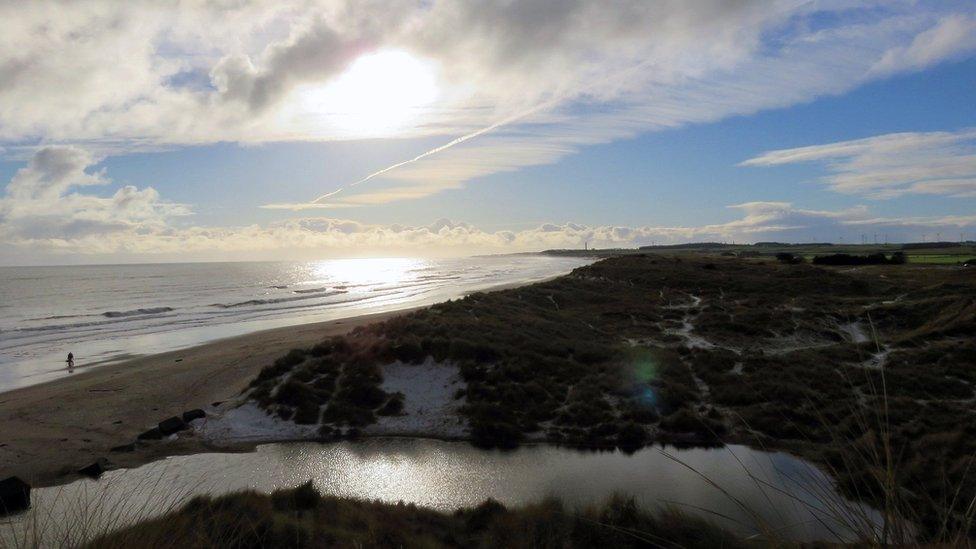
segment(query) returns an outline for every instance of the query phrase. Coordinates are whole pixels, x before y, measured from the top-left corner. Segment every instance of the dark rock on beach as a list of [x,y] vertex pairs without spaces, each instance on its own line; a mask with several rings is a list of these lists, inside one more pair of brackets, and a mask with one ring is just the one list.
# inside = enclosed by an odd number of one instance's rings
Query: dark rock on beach
[[195,409],[183,412],[182,416],[182,420],[187,423],[189,423],[197,419],[206,418],[206,413],[201,409]]
[[108,460],[104,458],[99,458],[89,465],[78,470],[78,474],[94,479],[99,478],[106,470],[108,466]]
[[186,423],[181,417],[174,416],[160,422],[158,425],[158,430],[164,437],[186,429],[188,427]]
[[123,452],[131,452],[135,451],[135,443],[128,443],[130,444],[125,444],[113,447],[109,451],[118,453]]
[[17,477],[8,477],[0,482],[0,516],[24,510],[30,507],[30,495],[31,489],[30,485]]
[[163,435],[157,426],[138,435],[137,438],[139,440],[157,440],[162,439]]

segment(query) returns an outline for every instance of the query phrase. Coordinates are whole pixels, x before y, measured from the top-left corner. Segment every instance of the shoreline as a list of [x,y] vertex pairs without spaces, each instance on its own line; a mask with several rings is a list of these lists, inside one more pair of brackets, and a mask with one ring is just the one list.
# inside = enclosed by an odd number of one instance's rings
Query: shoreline
[[0,393],[0,424],[4,425],[0,439],[0,479],[16,475],[34,486],[51,486],[73,480],[79,469],[101,458],[108,458],[113,467],[130,468],[170,455],[194,453],[218,449],[200,439],[177,439],[166,444],[140,445],[133,452],[111,453],[110,448],[130,443],[142,432],[164,419],[194,408],[208,408],[215,402],[225,401],[236,397],[263,367],[291,349],[310,346],[328,337],[343,334],[359,326],[381,321],[421,308],[425,305],[326,321],[275,328],[217,340],[178,350],[141,356],[88,369],[69,376]]
[[[93,304],[82,316],[99,317],[94,320],[70,316],[76,324],[59,320],[35,326],[32,320],[42,321],[48,318],[62,318],[53,310],[20,319],[19,314],[4,315],[3,332],[12,336],[4,342],[0,367],[0,394],[68,377],[74,377],[87,370],[245,335],[261,331],[431,305],[448,300],[462,298],[472,293],[492,291],[544,281],[591,262],[586,259],[547,258],[540,256],[537,260],[497,264],[485,263],[487,276],[467,274],[457,279],[427,284],[421,276],[421,288],[414,289],[414,282],[402,288],[393,285],[374,295],[375,288],[363,291],[350,289],[350,296],[340,296],[337,302],[309,303],[303,301],[297,306],[248,307],[226,317],[222,314],[212,318],[203,314],[220,304],[205,305],[191,296],[172,301],[154,298],[137,306],[123,304],[113,307]],[[169,312],[159,316],[131,316],[137,322],[130,326],[128,318],[106,320],[100,316],[114,313],[93,313],[104,308],[124,309],[129,313],[152,311],[159,304],[166,304]],[[76,361],[73,373],[66,370],[64,357],[68,350],[74,351]],[[430,269],[455,268],[448,264],[430,263]],[[305,299],[304,290],[298,290],[298,298]],[[275,293],[270,301],[277,302],[279,296]]]
[[[95,366],[78,368],[74,374],[0,392],[0,422],[4,427],[0,437],[0,479],[15,475],[36,487],[59,485],[81,478],[77,471],[101,459],[108,459],[109,469],[132,468],[169,456],[211,452],[247,452],[262,444],[282,442],[278,439],[246,441],[217,444],[202,437],[177,437],[162,444],[137,444],[134,451],[111,452],[111,448],[132,443],[139,434],[155,426],[162,420],[192,409],[212,409],[214,404],[232,400],[240,394],[261,369],[292,349],[309,347],[328,337],[342,335],[356,328],[429,307],[435,303],[423,303],[388,311],[369,313],[324,321],[272,328],[214,340],[175,350],[136,356]],[[568,273],[560,273],[539,278],[499,283],[464,294],[499,291],[553,280]]]

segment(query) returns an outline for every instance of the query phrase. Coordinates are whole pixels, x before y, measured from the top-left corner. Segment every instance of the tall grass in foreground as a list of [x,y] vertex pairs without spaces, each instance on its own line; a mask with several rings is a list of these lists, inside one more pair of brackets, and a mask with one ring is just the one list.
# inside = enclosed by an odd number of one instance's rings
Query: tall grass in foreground
[[407,504],[391,504],[322,496],[308,483],[294,489],[278,491],[270,495],[245,492],[213,498],[196,498],[179,511],[91,541],[88,547],[109,548],[148,546],[167,548],[186,547],[427,547],[734,547],[743,547],[745,543],[726,531],[698,518],[672,510],[649,513],[641,510],[632,499],[614,497],[603,505],[569,512],[557,500],[547,500],[512,511],[491,499],[475,508],[448,514]]
[[111,491],[112,478],[96,482],[84,481],[49,489],[34,490],[33,505],[28,511],[0,518],[0,547],[20,548],[51,547],[80,547],[109,532],[177,510],[192,499],[193,494],[185,490],[164,486],[164,474],[141,476],[138,482],[121,491]]
[[[571,511],[554,499],[512,510],[490,500],[477,507],[448,514],[408,504],[391,504],[320,495],[310,483],[269,495],[242,491],[218,497],[201,496],[194,498],[162,491],[161,477],[122,497],[104,497],[105,492],[64,494],[66,500],[59,515],[36,513],[19,524],[20,531],[0,533],[5,546],[23,548],[43,546],[109,548],[148,547],[311,547],[328,546],[381,547],[701,547],[794,546],[784,525],[765,517],[756,504],[739,498],[720,481],[698,472],[704,482],[716,489],[716,497],[732,500],[751,519],[747,523],[703,507],[692,514],[681,511],[677,502],[655,510],[641,509],[631,497],[614,496],[604,504]],[[739,461],[753,483],[766,493],[786,495],[834,536],[833,542],[852,541],[870,545],[914,545],[909,524],[903,529],[898,505],[883,511],[885,519],[896,519],[889,528],[868,510],[838,497],[826,477],[813,475],[792,478],[792,491]],[[701,517],[711,515],[758,533],[745,539]],[[671,458],[691,469],[673,454]],[[81,484],[95,490],[98,484]]]
[[[512,510],[490,500],[475,508],[446,514],[413,505],[382,503],[320,495],[310,484],[268,495],[251,492],[240,492],[217,497],[204,496],[193,498],[164,491],[161,476],[119,496],[107,496],[102,484],[80,483],[86,490],[58,493],[62,506],[47,504],[47,508],[59,508],[60,512],[44,513],[37,511],[18,524],[21,530],[3,533],[4,546],[23,548],[34,547],[314,547],[318,546],[403,547],[723,547],[793,545],[781,524],[763,523],[759,511],[746,522],[702,508],[688,514],[675,501],[656,509],[641,508],[633,498],[620,495],[609,498],[604,504],[569,511],[554,498]],[[758,523],[761,532],[748,540],[702,517],[720,518],[734,522],[738,531],[753,531]],[[718,481],[706,480],[718,489],[715,498],[736,497]]]
[[[124,548],[135,547],[313,547],[336,546],[373,547],[735,547],[756,545],[696,514],[689,514],[673,506],[649,510],[639,507],[631,496],[615,495],[602,504],[568,511],[560,501],[552,498],[512,510],[490,499],[476,507],[447,514],[411,504],[370,501],[320,495],[310,481],[298,487],[264,494],[248,490],[215,497],[171,494],[162,490],[161,477],[122,497],[105,496],[105,489],[93,495],[86,490],[55,495],[62,501],[45,501],[46,506],[62,510],[58,513],[33,511],[21,520],[0,525],[0,546],[15,548],[54,547]],[[81,484],[98,491],[98,484]]]
[[[818,419],[829,435],[829,442],[817,441],[810,437],[805,441],[810,447],[822,447],[824,452],[817,461],[831,477],[798,484],[795,492],[786,492],[764,479],[756,478],[743,463],[743,468],[762,489],[785,494],[810,510],[826,529],[837,532],[837,542],[845,531],[861,544],[883,547],[892,546],[972,546],[973,519],[976,512],[976,495],[965,497],[962,490],[973,464],[974,456],[968,456],[963,477],[954,486],[943,469],[940,479],[941,483],[932,494],[906,488],[904,468],[905,460],[910,458],[894,442],[884,361],[875,370],[848,366],[841,367],[849,388],[859,396],[858,404],[846,411],[854,427],[842,427],[841,418],[819,414]],[[885,352],[869,314],[872,342],[878,357]],[[769,539],[775,539],[775,527],[765,523],[756,515],[758,525]],[[839,495],[841,493],[876,507],[877,515],[868,507],[854,504]],[[854,376],[865,376],[867,391],[859,389]],[[757,435],[753,444],[765,450],[762,437]],[[932,471],[932,478],[939,477],[939,471]],[[744,418],[738,417],[751,430]],[[870,374],[877,371],[877,379]],[[782,420],[793,423],[788,417]]]
[[[884,362],[880,361],[879,368],[860,371],[867,382],[867,394],[861,394],[863,404],[850,410],[857,432],[843,432],[837,429],[828,429],[833,440],[831,445],[842,449],[825,462],[831,477],[849,479],[843,486],[856,498],[877,505],[883,519],[871,541],[878,545],[912,545],[920,542],[970,547],[976,499],[976,494],[966,498],[962,492],[975,456],[968,456],[964,475],[953,485],[944,471],[931,471],[933,479],[941,473],[940,483],[932,493],[924,493],[924,488],[909,489],[904,470],[906,459],[911,459],[895,443]],[[869,313],[867,319],[876,356],[882,356],[885,351]],[[857,390],[852,378],[848,383],[852,391]],[[829,418],[821,418],[825,425],[832,425]],[[846,373],[857,376],[858,371],[849,369]],[[870,374],[877,370],[877,379]]]
[[[785,528],[791,525],[764,518],[755,503],[740,499],[719,480],[700,474],[706,483],[716,488],[716,500],[727,498],[738,503],[750,518],[745,521],[701,507],[690,514],[681,510],[677,501],[656,509],[642,509],[633,498],[616,495],[603,504],[570,511],[554,498],[512,510],[490,500],[475,508],[446,514],[413,505],[382,503],[320,495],[310,483],[269,495],[242,491],[218,497],[203,496],[194,498],[162,491],[162,476],[119,497],[105,496],[106,491],[66,493],[62,513],[36,513],[21,525],[19,535],[5,538],[10,547],[63,546],[80,547],[306,547],[331,546],[382,547],[696,547],[795,546]],[[871,540],[867,537],[852,536],[834,515],[856,509],[834,495],[824,476],[795,477],[790,491],[740,462],[752,481],[763,490],[787,493],[803,508],[817,508],[813,518],[838,530],[836,540]],[[733,522],[739,531],[759,531],[748,539],[707,521],[708,516]],[[823,499],[810,504],[808,494],[819,490]],[[99,484],[81,483],[96,491]]]

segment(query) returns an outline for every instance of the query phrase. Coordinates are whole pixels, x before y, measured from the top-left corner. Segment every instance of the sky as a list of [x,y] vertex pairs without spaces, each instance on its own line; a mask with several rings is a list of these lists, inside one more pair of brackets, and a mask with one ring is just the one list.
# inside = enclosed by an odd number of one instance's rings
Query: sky
[[976,239],[976,3],[958,2],[809,0],[585,1],[336,0],[155,2],[0,1],[0,265],[219,260],[305,259],[372,256],[448,256],[583,247],[627,247],[695,241],[906,241]]

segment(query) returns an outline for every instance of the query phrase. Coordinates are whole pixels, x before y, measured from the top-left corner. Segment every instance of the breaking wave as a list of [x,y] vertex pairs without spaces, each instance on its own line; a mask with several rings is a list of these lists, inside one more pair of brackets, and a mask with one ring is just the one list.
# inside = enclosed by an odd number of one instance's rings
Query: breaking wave
[[108,318],[117,318],[133,316],[157,314],[174,311],[174,309],[170,307],[156,307],[154,308],[142,308],[125,311],[110,311],[102,313],[101,316]]
[[300,296],[276,298],[270,299],[256,299],[227,304],[219,303],[212,304],[213,307],[223,308],[223,309],[271,304],[281,303],[309,299],[313,299],[348,293],[345,291],[335,291],[331,292],[309,293]]

